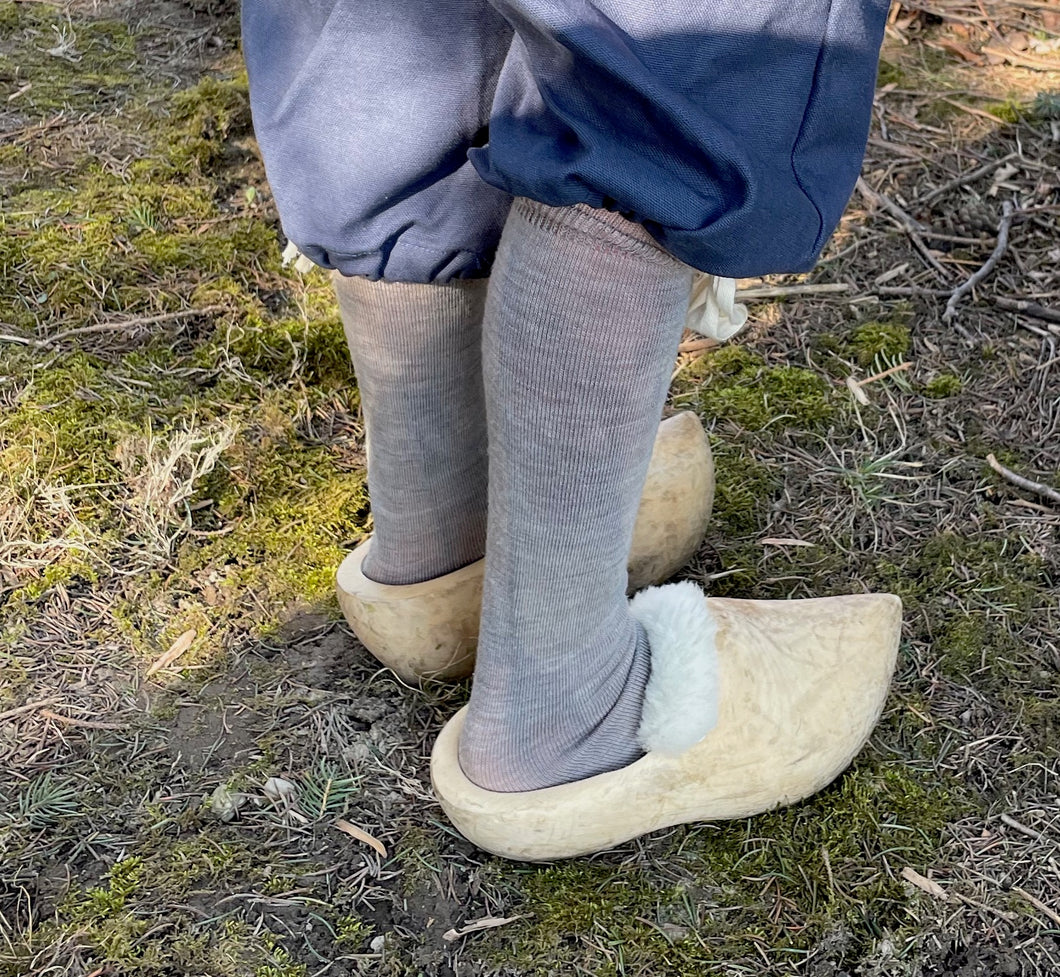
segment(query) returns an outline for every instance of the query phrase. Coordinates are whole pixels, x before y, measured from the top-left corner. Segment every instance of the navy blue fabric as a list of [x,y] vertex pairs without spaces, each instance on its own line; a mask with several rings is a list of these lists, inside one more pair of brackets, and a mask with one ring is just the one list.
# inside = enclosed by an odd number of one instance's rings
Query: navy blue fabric
[[487,275],[512,195],[556,206],[580,203],[613,209],[643,224],[663,247],[692,267],[732,278],[810,268],[839,219],[856,179],[863,154],[887,0],[714,0],[673,0],[665,4],[623,0],[243,0],[243,32],[255,126],[286,234],[312,259],[345,274],[421,283]]

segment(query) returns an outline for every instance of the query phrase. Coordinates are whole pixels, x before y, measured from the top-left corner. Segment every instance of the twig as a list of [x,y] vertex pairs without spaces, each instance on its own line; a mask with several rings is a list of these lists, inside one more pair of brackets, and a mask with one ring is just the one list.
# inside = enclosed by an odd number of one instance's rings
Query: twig
[[917,232],[924,231],[924,226],[913,218],[900,207],[886,196],[870,187],[863,178],[859,177],[856,184],[858,191],[871,203],[886,211],[907,229]]
[[1017,474],[999,463],[992,453],[987,455],[986,460],[990,467],[1008,481],[1017,486],[1047,498],[1056,503],[1060,504],[1060,491],[1040,482],[1035,482]]
[[769,286],[739,290],[736,297],[740,300],[750,299],[779,298],[793,296],[838,293],[850,291],[852,286],[847,283],[831,283],[827,284],[811,284],[784,286]]
[[214,305],[196,309],[186,309],[168,313],[116,321],[110,321],[68,330],[42,340],[42,345],[51,345],[65,339],[80,335],[113,331],[119,331],[136,327],[145,326],[222,311],[227,307],[219,305]]
[[1060,309],[1051,309],[1036,303],[1024,300],[996,297],[992,300],[999,308],[1020,313],[1054,323],[1060,323]]
[[1026,836],[1038,841],[1047,840],[1045,835],[1021,823],[1007,814],[1002,813],[999,818],[1003,823]]
[[[1029,302],[1025,299],[1010,299],[1003,296],[987,296],[988,300],[998,307],[1012,313],[1017,313],[1047,322],[1054,322],[1060,325],[1060,308],[1049,308],[1036,302]],[[867,296],[871,295],[905,297],[930,296],[937,299],[946,299],[953,295],[952,289],[944,288],[924,288],[914,285],[880,285],[865,292]]]
[[14,141],[26,135],[34,135],[58,127],[68,120],[66,115],[61,112],[50,119],[43,122],[6,131],[0,135],[0,142]]
[[927,246],[921,234],[926,228],[886,196],[871,188],[863,178],[859,177],[855,187],[869,203],[879,207],[889,214],[905,232],[928,265],[934,269],[944,281],[951,280],[950,274],[935,257]]
[[903,362],[888,369],[856,382],[857,386],[862,387],[870,383],[887,377],[898,372],[904,371],[912,366],[912,362]]
[[912,286],[880,286],[872,289],[867,294],[878,294],[884,296],[893,296],[898,297],[915,296],[947,297],[952,294],[952,289],[936,289]]
[[1008,248],[1011,225],[1015,214],[1015,209],[1011,201],[1003,201],[1002,206],[1002,217],[998,227],[997,243],[991,255],[979,269],[954,291],[947,302],[942,318],[943,323],[949,323],[956,314],[956,309],[961,299],[992,272]]
[[0,713],[0,722],[8,720],[20,715],[40,709],[57,703],[59,700],[55,698],[49,698],[10,709],[4,712]]
[[1043,913],[1055,924],[1060,925],[1060,914],[1058,914],[1043,902],[1020,887],[1014,885],[1011,890]]
[[1060,70],[1060,60],[1055,60],[1040,58],[1027,54],[1018,54],[1009,49],[1000,48],[995,46],[984,46],[981,53],[1003,58],[1014,66],[1043,71],[1055,71]]
[[952,190],[966,184],[970,183],[1000,167],[1006,163],[1020,156],[1019,152],[1013,152],[998,160],[985,164],[946,183],[936,188],[917,201],[918,205],[925,206]]
[[91,729],[110,730],[123,728],[121,724],[82,720],[66,716],[56,713],[49,709],[42,709],[40,715],[45,718],[65,724],[77,727],[82,727]]
[[688,353],[699,352],[720,347],[721,344],[716,340],[705,337],[685,341],[679,344],[678,349],[678,353]]
[[983,118],[997,125],[1004,121],[987,112],[946,97],[940,97],[939,101],[972,115]]
[[38,346],[46,345],[39,341],[32,339],[6,334],[0,334],[0,342],[8,342],[30,346]]
[[965,904],[981,910],[986,911],[1005,920],[1010,921],[1014,920],[1019,917],[1014,914],[997,908],[959,893],[954,893],[955,897]]

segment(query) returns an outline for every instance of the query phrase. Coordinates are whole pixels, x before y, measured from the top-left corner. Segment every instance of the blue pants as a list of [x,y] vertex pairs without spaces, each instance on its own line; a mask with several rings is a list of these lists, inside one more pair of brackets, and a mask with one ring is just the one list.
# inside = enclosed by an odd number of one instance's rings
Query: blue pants
[[307,0],[243,0],[243,33],[255,128],[285,232],[308,258],[345,274],[392,281],[428,282],[487,275],[512,196],[524,196],[556,207],[581,203],[616,210],[641,224],[673,255],[697,269],[728,278],[808,270],[838,222],[858,173],[864,149],[887,0]]

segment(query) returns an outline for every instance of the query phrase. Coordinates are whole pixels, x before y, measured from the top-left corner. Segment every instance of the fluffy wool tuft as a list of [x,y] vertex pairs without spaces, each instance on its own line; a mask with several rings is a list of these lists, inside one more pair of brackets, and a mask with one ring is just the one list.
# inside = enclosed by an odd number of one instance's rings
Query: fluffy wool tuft
[[630,611],[645,630],[651,650],[651,673],[646,687],[638,740],[647,752],[680,754],[704,738],[716,726],[718,711],[718,667],[715,641],[717,625],[700,588],[689,581],[641,590],[630,602]]

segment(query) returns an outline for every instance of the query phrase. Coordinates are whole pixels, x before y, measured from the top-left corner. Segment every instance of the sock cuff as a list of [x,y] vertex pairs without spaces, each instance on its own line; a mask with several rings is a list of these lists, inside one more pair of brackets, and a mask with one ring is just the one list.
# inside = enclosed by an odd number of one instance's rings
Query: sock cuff
[[344,292],[355,295],[380,294],[385,293],[396,296],[405,295],[416,296],[438,294],[438,290],[445,290],[471,292],[484,290],[488,285],[489,277],[454,279],[444,282],[432,282],[428,283],[393,281],[382,279],[372,279],[361,275],[347,276],[336,270],[330,273],[333,285],[337,292]]
[[618,213],[601,208],[593,208],[583,203],[558,208],[527,198],[516,198],[512,209],[530,224],[557,233],[573,232],[591,237],[599,244],[629,253],[657,259],[680,266],[680,262],[658,244],[652,236],[641,224],[629,220]]

